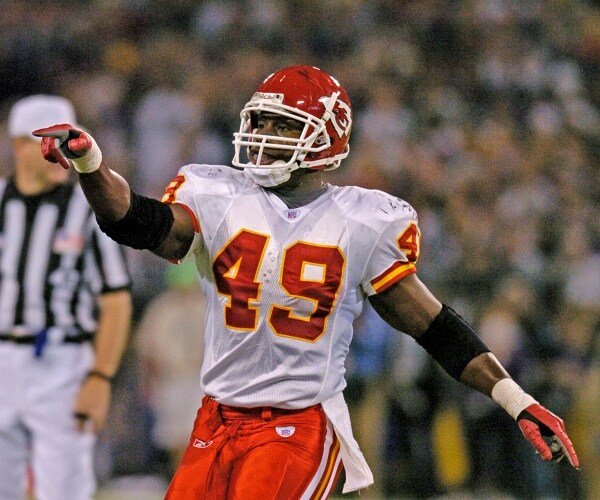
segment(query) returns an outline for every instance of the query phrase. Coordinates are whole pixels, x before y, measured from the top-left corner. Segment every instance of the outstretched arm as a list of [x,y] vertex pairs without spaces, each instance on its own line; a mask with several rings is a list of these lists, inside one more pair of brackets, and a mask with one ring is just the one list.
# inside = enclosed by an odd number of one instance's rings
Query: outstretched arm
[[148,249],[159,256],[173,260],[179,259],[187,253],[194,236],[194,224],[186,210],[177,205],[167,205],[155,200],[134,193],[125,179],[117,173],[111,170],[102,160],[102,153],[95,141],[89,134],[68,124],[61,124],[34,131],[34,135],[42,138],[42,153],[46,160],[59,164],[65,168],[74,167],[78,173],[81,186],[90,205],[97,217],[101,228],[117,242],[140,249]]
[[[579,468],[579,461],[562,420],[542,406],[515,383],[497,359],[481,341],[473,329],[452,309],[440,303],[414,273],[402,279],[380,294],[370,297],[370,301],[380,316],[394,328],[410,335],[454,378],[490,397],[504,408],[517,422],[523,434],[544,460],[560,460],[566,456],[573,467]],[[550,438],[548,443],[543,437]]]
[[[370,297],[370,301],[380,316],[394,328],[411,336],[418,341],[442,312],[443,306],[418,278],[415,273],[404,278],[382,293]],[[474,351],[475,356],[468,360],[463,361],[464,366],[451,367],[452,375],[462,382],[490,397],[492,389],[498,381],[509,376],[494,356],[481,347],[478,349],[483,352]],[[458,350],[463,350],[462,346],[457,346]]]

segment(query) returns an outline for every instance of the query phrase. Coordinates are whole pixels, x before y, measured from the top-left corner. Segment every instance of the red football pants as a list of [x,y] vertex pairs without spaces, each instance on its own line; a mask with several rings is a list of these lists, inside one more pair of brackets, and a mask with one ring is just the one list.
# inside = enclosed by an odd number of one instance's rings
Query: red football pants
[[268,500],[323,499],[328,497],[337,481],[342,467],[339,451],[339,442],[320,405],[293,412],[275,409],[238,409],[220,405],[211,398],[205,397],[197,415],[189,445],[167,491],[166,500]]

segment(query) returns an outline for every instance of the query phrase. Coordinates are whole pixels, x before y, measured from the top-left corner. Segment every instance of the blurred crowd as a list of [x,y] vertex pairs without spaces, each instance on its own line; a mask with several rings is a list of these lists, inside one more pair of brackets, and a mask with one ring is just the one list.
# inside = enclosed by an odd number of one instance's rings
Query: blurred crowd
[[[564,417],[583,464],[581,472],[540,462],[505,413],[485,398],[463,389],[438,369],[409,341],[389,330],[369,308],[359,320],[348,369],[348,400],[354,413],[358,437],[375,469],[378,496],[424,498],[460,491],[483,495],[495,493],[521,498],[600,498],[600,251],[600,3],[596,0],[172,0],[39,0],[34,11],[28,2],[3,0],[0,21],[0,111],[3,117],[16,98],[33,93],[61,94],[73,99],[83,126],[92,131],[110,165],[131,180],[136,191],[158,197],[181,165],[188,163],[230,164],[232,134],[239,126],[239,112],[265,75],[288,64],[313,64],[336,76],[352,99],[355,117],[350,157],[328,179],[335,184],[355,184],[385,190],[410,202],[419,214],[423,242],[418,275],[436,293],[471,321],[516,380],[545,406]],[[103,478],[160,471],[168,477],[172,450],[148,440],[158,412],[144,382],[157,367],[144,358],[152,349],[135,338],[118,383],[113,426],[105,437]],[[130,251],[137,320],[142,325],[153,300],[173,286],[167,264],[147,253]],[[0,172],[12,170],[5,129],[0,130]],[[156,349],[170,350],[159,334]],[[182,301],[181,316],[193,310]],[[191,421],[172,425],[191,430]]]

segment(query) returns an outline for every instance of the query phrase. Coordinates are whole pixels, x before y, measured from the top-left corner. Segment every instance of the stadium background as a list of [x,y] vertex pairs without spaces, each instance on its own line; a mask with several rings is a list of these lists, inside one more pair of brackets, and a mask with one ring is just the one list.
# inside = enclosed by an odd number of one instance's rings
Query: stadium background
[[[376,0],[365,2],[345,0],[159,0],[35,1],[3,0],[0,26],[0,172],[11,172],[11,156],[5,128],[7,110],[17,98],[34,92],[68,95],[75,103],[81,123],[95,134],[110,165],[129,179],[138,191],[157,197],[179,166],[189,162],[228,164],[232,156],[231,133],[238,128],[238,113],[261,79],[271,71],[287,64],[310,63],[336,75],[353,100],[355,119],[351,154],[330,182],[384,189],[410,202],[418,210],[423,234],[419,273],[430,288],[473,322],[513,375],[531,393],[565,419],[583,465],[580,472],[542,463],[515,437],[516,427],[483,398],[463,390],[367,311],[357,325],[356,340],[349,363],[349,396],[359,439],[375,469],[378,486],[361,498],[489,497],[600,499],[600,339],[600,2],[591,0]],[[105,497],[121,499],[165,479],[165,455],[149,437],[154,413],[140,381],[140,363],[134,339],[117,381],[111,423],[100,439],[98,471]],[[129,255],[135,282],[136,323],[143,317],[148,302],[169,287],[167,263],[133,250]]]

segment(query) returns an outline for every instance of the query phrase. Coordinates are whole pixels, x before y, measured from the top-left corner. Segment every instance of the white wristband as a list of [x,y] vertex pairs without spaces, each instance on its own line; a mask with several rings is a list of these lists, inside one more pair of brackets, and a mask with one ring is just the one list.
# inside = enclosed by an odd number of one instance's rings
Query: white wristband
[[83,156],[76,158],[72,158],[71,161],[74,167],[77,172],[85,174],[94,172],[99,168],[102,161],[102,153],[94,138],[90,136],[92,146]]
[[526,408],[531,405],[539,403],[535,399],[528,394],[524,392],[520,386],[510,378],[505,378],[496,383],[493,388],[491,394],[492,399],[501,406],[516,420],[517,416]]

